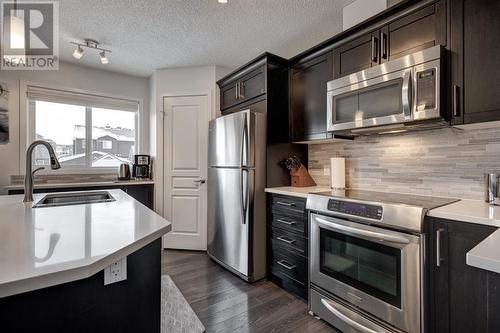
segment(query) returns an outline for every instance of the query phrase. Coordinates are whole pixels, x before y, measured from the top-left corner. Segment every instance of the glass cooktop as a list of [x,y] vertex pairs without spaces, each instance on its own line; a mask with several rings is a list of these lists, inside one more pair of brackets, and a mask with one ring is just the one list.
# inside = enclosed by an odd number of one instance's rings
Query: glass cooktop
[[400,204],[422,208],[428,210],[459,201],[459,199],[439,197],[434,197],[417,195],[393,193],[384,192],[366,191],[354,189],[347,189],[343,190],[334,190],[318,193],[314,193],[316,194],[330,197],[340,199],[344,198],[353,200],[384,204]]

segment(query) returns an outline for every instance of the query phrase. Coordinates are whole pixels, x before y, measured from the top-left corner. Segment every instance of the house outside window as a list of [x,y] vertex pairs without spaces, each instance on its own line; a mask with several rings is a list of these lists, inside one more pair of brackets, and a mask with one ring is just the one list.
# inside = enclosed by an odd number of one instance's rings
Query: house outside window
[[[52,145],[63,169],[80,170],[96,170],[110,168],[114,169],[122,163],[131,163],[137,147],[137,124],[139,105],[137,101],[122,100],[99,96],[67,92],[36,87],[28,87],[28,100],[30,123],[28,135],[34,140],[46,140]],[[49,157],[45,147],[36,147],[34,162],[36,166],[49,165]]]
[[113,147],[112,143],[114,143],[110,140],[103,140],[102,143],[102,148],[105,149],[112,149]]

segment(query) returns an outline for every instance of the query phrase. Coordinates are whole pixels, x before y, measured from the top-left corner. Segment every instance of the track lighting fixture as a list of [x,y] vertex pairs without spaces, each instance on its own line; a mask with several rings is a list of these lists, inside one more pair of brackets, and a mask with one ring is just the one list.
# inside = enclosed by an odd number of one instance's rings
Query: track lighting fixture
[[99,52],[100,60],[102,64],[108,64],[109,60],[106,55],[106,52],[111,53],[112,51],[105,49],[99,47],[100,43],[100,42],[97,41],[92,39],[86,39],[85,38],[84,43],[72,42],[69,43],[76,45],[77,47],[73,53],[73,57],[77,59],[81,59],[82,58],[84,49],[82,48],[87,48],[96,50]]

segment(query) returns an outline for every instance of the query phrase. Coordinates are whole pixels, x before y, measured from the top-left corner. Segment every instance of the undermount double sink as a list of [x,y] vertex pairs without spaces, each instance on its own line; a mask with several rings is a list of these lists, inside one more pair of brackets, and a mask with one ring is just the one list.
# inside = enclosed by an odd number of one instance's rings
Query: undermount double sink
[[106,191],[95,191],[91,192],[66,193],[50,194],[46,195],[32,207],[37,208],[51,207],[62,206],[77,205],[97,203],[110,202],[116,201],[114,197],[110,193]]

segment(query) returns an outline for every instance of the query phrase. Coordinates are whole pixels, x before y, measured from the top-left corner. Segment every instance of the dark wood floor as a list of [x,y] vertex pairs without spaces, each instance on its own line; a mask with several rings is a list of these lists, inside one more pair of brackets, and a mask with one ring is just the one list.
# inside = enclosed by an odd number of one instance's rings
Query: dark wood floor
[[263,281],[252,284],[248,284],[210,260],[204,252],[178,251],[168,250],[163,252],[162,259],[162,274],[169,274],[205,326],[208,332],[329,332],[338,332],[330,326],[310,316],[307,311],[307,305],[304,301],[285,291],[271,282]]

